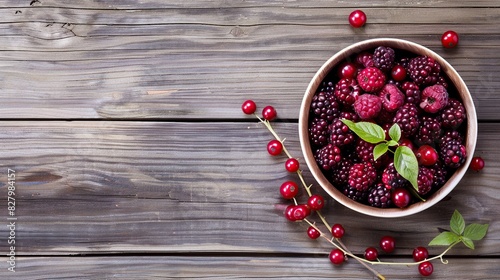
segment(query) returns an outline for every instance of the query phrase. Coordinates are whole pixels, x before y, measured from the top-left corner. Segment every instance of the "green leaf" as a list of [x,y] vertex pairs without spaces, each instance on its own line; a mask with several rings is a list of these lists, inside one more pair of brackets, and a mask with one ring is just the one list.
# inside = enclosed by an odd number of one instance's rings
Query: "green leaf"
[[483,239],[487,232],[489,225],[487,224],[477,224],[473,223],[465,227],[465,229],[463,233],[463,236],[472,240],[479,240]]
[[473,241],[471,239],[464,237],[462,237],[462,241],[464,244],[464,245],[473,250],[475,249],[475,247]]
[[401,136],[401,130],[398,124],[394,123],[389,130],[389,135],[391,139],[397,142],[400,140]]
[[451,218],[450,223],[450,227],[452,231],[458,235],[462,235],[463,231],[464,233],[465,226],[465,222],[463,216],[456,210],[455,210]]
[[385,133],[383,129],[378,125],[373,123],[367,122],[359,122],[355,123],[347,119],[343,119],[342,122],[348,126],[353,132],[363,140],[370,143],[375,144],[385,141]]
[[411,149],[405,146],[399,146],[396,150],[394,154],[394,165],[396,170],[401,176],[409,181],[413,185],[414,189],[418,191],[418,185],[417,181],[418,175],[418,162],[415,155]]
[[389,140],[387,143],[388,146],[397,146],[398,144],[399,143],[394,140]]
[[430,241],[429,246],[448,246],[460,240],[460,236],[452,232],[450,232],[446,231],[441,233],[432,240]]
[[373,152],[374,160],[376,160],[381,156],[387,152],[388,148],[388,147],[387,143],[381,143],[379,144],[378,144],[374,147]]

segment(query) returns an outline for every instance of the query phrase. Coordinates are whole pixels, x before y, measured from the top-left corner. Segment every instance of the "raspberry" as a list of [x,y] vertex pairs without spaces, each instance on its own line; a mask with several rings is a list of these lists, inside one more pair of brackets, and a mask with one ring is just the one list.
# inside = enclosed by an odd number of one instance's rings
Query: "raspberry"
[[382,101],[378,96],[370,94],[364,94],[359,96],[354,104],[354,108],[356,112],[362,120],[369,120],[374,118],[378,116],[382,107]]
[[358,74],[357,79],[359,85],[364,91],[372,93],[379,91],[385,85],[386,77],[382,71],[375,67],[367,67]]
[[421,92],[418,86],[413,82],[408,82],[408,81],[403,83],[401,87],[405,96],[405,103],[408,103],[419,104],[421,99]]
[[345,185],[342,189],[343,194],[352,200],[364,204],[366,201],[368,196],[368,192],[367,190],[363,191],[361,191],[357,189],[354,187],[350,187],[349,185]]
[[419,169],[417,181],[418,187],[418,194],[423,195],[425,195],[430,192],[431,189],[433,185],[434,175],[434,170],[430,168],[422,167],[422,165]]
[[385,72],[387,72],[391,70],[394,65],[395,58],[395,54],[394,49],[393,49],[389,47],[380,46],[376,48],[374,52],[373,57],[374,66]]
[[440,144],[440,158],[445,166],[452,168],[457,168],[461,166],[465,162],[466,154],[466,150],[465,146],[461,144],[458,140],[451,140],[448,142]]
[[311,122],[308,132],[309,132],[309,138],[311,142],[314,146],[323,146],[327,144],[328,140],[328,124],[327,120],[319,118],[314,118]]
[[317,151],[314,156],[316,160],[316,161],[321,168],[326,171],[331,169],[337,165],[340,162],[342,158],[340,149],[338,147],[331,144],[329,144],[318,150]]
[[392,206],[391,193],[390,188],[387,188],[384,184],[380,183],[379,183],[369,190],[368,195],[368,204],[374,207],[381,208],[386,208]]
[[445,87],[441,85],[432,85],[434,86],[429,86],[425,88],[422,92],[420,107],[426,112],[431,113],[436,113],[445,107],[448,103],[448,93]]
[[371,185],[375,182],[377,175],[376,170],[371,163],[357,163],[350,167],[349,173],[349,177],[348,182],[349,186],[356,188],[359,191],[364,191],[368,190]]
[[374,66],[373,55],[367,52],[362,52],[356,56],[356,61],[361,67],[365,68]]
[[414,135],[417,131],[420,124],[418,116],[419,114],[418,108],[414,104],[410,103],[406,103],[397,111],[394,117],[393,122],[399,124],[403,137],[408,137]]
[[405,96],[404,95],[395,85],[391,84],[386,84],[380,92],[379,95],[380,99],[381,97],[382,104],[384,109],[390,112],[393,112],[400,108],[404,103]]
[[388,188],[393,189],[403,187],[407,185],[408,181],[401,176],[396,170],[394,164],[395,163],[390,163],[384,170],[382,173],[382,181],[386,186]]
[[466,118],[465,108],[461,102],[456,99],[450,99],[447,106],[443,110],[440,115],[440,119],[443,127],[446,128],[450,128],[454,129],[460,126]]
[[431,85],[436,84],[439,74],[441,70],[441,66],[433,58],[425,56],[419,56],[410,60],[408,67],[408,71],[411,79],[418,85]]
[[313,96],[311,104],[311,112],[316,116],[320,118],[325,119],[330,122],[334,120],[333,119],[338,117],[340,113],[339,106],[338,102],[336,101],[334,96],[330,93],[324,92],[319,92]]
[[357,83],[355,79],[351,79],[346,78],[339,80],[339,81],[335,86],[334,95],[339,102],[343,104],[348,106],[354,104],[354,103],[358,97],[358,96],[362,94],[362,91],[360,87]]
[[333,183],[337,186],[347,185],[348,181],[349,171],[353,163],[350,159],[343,158],[337,166],[332,169],[331,175],[331,179]]
[[421,123],[419,128],[415,137],[416,141],[420,144],[430,144],[437,140],[441,134],[441,123],[435,118],[428,116],[423,116],[421,120]]
[[332,123],[329,127],[330,135],[330,143],[338,147],[343,147],[341,146],[347,145],[353,142],[354,140],[354,136],[353,132],[349,129],[349,127],[342,122],[341,119],[337,118]]

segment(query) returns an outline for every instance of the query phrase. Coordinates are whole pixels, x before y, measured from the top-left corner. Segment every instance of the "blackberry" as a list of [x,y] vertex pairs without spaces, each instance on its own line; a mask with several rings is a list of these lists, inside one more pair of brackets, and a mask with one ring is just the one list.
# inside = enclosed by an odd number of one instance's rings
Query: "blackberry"
[[461,143],[465,142],[463,136],[457,131],[446,131],[438,140],[437,142],[439,146],[440,147],[445,144],[453,140],[456,140]]
[[447,105],[441,112],[440,115],[440,120],[444,128],[450,128],[454,129],[460,126],[466,118],[465,108],[461,102],[456,99],[450,98]]
[[340,119],[346,119],[350,120],[354,122],[356,122],[360,121],[359,115],[354,112],[344,111],[340,113]]
[[417,56],[419,57],[412,58],[408,66],[408,72],[412,80],[419,86],[424,85],[432,85],[436,84],[439,78],[441,67],[438,62],[436,62],[433,58],[426,56]]
[[434,170],[426,167],[420,166],[419,168],[417,180],[418,188],[418,194],[423,195],[425,195],[431,191],[433,185],[434,175]]
[[374,183],[377,177],[376,170],[371,163],[365,163],[356,163],[352,165],[349,171],[349,175],[348,182],[349,186],[353,187],[360,191],[364,191],[368,190],[370,186]]
[[355,79],[342,78],[335,86],[334,95],[337,100],[341,103],[348,106],[352,105],[356,101],[357,97],[363,93],[361,89],[357,83]]
[[420,124],[418,116],[419,115],[419,111],[415,104],[410,103],[406,103],[397,111],[394,117],[393,122],[399,124],[403,137],[407,137],[415,135],[418,129]]
[[419,104],[421,99],[421,92],[418,86],[414,82],[410,82],[408,81],[403,83],[401,87],[405,96],[405,103],[408,103]]
[[312,145],[317,146],[323,146],[327,144],[328,142],[328,125],[329,125],[327,120],[320,118],[314,118],[311,122],[308,130],[309,134],[309,138],[311,142]]
[[350,187],[349,185],[345,185],[342,189],[343,194],[352,200],[357,202],[365,204],[367,200],[368,196],[368,192],[367,190],[363,191],[361,191],[357,189],[354,187]]
[[441,134],[441,123],[436,119],[432,117],[428,116],[423,116],[421,120],[421,123],[419,128],[415,137],[416,141],[421,145],[426,144],[431,144],[438,139]]
[[439,188],[445,184],[447,179],[447,169],[443,167],[443,165],[439,162],[438,162],[430,167],[434,170],[434,178],[433,182],[432,187],[433,190]]
[[348,181],[349,171],[353,163],[350,159],[343,158],[337,166],[332,169],[331,176],[331,180],[335,186],[338,186],[347,185]]
[[404,187],[408,184],[408,181],[404,178],[397,172],[395,168],[394,163],[391,162],[384,170],[382,173],[382,177],[381,179],[382,181],[388,188],[393,189],[397,188]]
[[320,91],[324,92],[333,93],[333,92],[335,88],[335,84],[331,81],[323,81],[321,85]]
[[404,57],[402,58],[396,63],[402,66],[407,70],[408,70],[408,67],[411,59],[407,57]]
[[330,170],[334,167],[340,162],[342,158],[340,149],[338,147],[331,144],[329,144],[316,151],[315,155],[314,156],[316,160],[316,161],[322,170],[326,171]]
[[377,117],[376,120],[377,123],[382,125],[382,126],[386,125],[392,126],[394,117],[396,112],[390,112],[382,108]]
[[371,163],[374,167],[378,169],[382,164],[387,156],[385,153],[382,157],[379,157],[376,161],[374,160],[373,151],[375,145],[365,141],[360,138],[356,139],[355,151],[361,163],[362,162],[367,162]]
[[391,206],[392,206],[391,193],[391,192],[390,188],[388,188],[382,183],[378,183],[368,191],[368,198],[367,200],[369,205],[379,208],[387,208]]
[[437,80],[436,84],[441,85],[447,89],[448,89],[448,82],[445,77],[441,76],[439,76]]
[[342,122],[341,119],[337,118],[338,119],[334,119],[331,125],[329,125],[330,139],[329,138],[330,143],[338,147],[341,147],[349,144],[353,142],[355,138],[353,133],[349,128],[349,127]]
[[373,60],[374,66],[385,72],[390,71],[394,65],[395,57],[395,50],[389,47],[380,46],[375,49],[373,56]]
[[444,165],[444,166],[455,169],[461,166],[465,162],[466,156],[466,149],[464,145],[458,140],[453,139],[447,142],[443,142],[440,146],[440,158]]
[[319,92],[313,96],[311,104],[311,111],[314,115],[318,117],[326,120],[329,122],[338,117],[340,113],[339,105],[332,93],[324,92]]

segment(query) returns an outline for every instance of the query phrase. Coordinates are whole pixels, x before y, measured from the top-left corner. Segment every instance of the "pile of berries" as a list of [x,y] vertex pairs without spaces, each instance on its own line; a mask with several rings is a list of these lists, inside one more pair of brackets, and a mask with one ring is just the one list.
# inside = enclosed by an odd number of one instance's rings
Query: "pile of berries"
[[464,164],[467,154],[465,145],[466,111],[456,89],[441,70],[441,65],[431,57],[422,56],[385,46],[380,46],[374,49],[353,55],[344,61],[325,78],[312,99],[310,109],[309,128],[309,138],[316,161],[324,174],[338,190],[357,202],[381,208],[396,207],[403,208],[417,200],[408,189],[412,188],[407,180],[397,173],[393,163],[393,153],[388,153],[374,161],[373,152],[375,145],[361,139],[343,123],[342,118],[355,122],[364,121],[377,123],[387,131],[394,124],[398,124],[402,135],[399,145],[407,146],[414,151],[419,163],[418,174],[418,195],[422,198],[429,197],[444,184],[457,168]]

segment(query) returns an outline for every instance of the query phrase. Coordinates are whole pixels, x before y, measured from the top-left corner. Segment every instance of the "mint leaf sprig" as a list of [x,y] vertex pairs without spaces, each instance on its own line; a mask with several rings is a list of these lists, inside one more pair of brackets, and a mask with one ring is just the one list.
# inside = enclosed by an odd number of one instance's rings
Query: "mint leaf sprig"
[[[354,122],[343,118],[342,122],[349,127],[350,130],[363,140],[372,144],[376,144],[373,151],[374,160],[376,160],[387,152],[389,151],[394,153],[394,166],[397,172],[404,178],[409,181],[415,190],[418,191],[418,185],[417,181],[418,175],[418,162],[416,157],[412,150],[408,147],[400,145],[398,143],[401,138],[401,130],[398,124],[393,124],[389,130],[388,135],[389,133],[390,140],[386,140],[386,135],[382,127],[376,124],[369,122]],[[389,148],[391,147],[396,147],[394,151]]]

